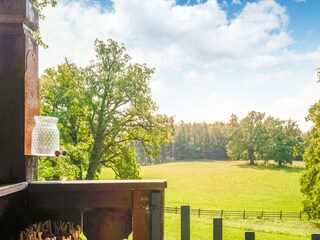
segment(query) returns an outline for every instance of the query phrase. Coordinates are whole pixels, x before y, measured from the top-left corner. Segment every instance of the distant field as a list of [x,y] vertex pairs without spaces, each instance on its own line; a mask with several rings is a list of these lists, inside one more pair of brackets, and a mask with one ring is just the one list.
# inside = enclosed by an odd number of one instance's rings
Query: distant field
[[[298,211],[302,210],[302,196],[300,192],[299,180],[301,172],[303,168],[300,162],[291,167],[279,168],[271,166],[248,166],[246,162],[212,161],[204,161],[200,162],[182,162],[148,166],[142,167],[141,172],[142,179],[167,179],[168,183],[168,187],[166,190],[166,206],[175,207],[184,204],[189,204],[191,208],[237,210],[276,211]],[[229,240],[240,240],[244,239],[244,230],[251,230],[257,231],[256,235],[257,239],[305,240],[309,239],[312,232],[319,231],[314,225],[306,221],[294,220],[260,220],[256,219],[246,220],[226,219],[224,222],[224,239]],[[212,226],[212,218],[199,217],[192,217],[192,239],[210,239]],[[179,220],[179,215],[170,214],[166,214],[166,240],[173,240],[180,239]],[[108,170],[104,169],[101,175],[101,179],[112,179],[113,175]]]

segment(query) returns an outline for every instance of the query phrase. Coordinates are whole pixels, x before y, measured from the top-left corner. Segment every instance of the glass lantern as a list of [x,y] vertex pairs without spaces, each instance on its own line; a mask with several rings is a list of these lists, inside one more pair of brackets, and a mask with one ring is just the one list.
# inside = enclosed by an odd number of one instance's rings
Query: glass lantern
[[59,150],[60,146],[59,141],[59,131],[57,126],[58,118],[54,117],[42,116],[36,116],[34,117],[35,121],[35,125],[32,131],[32,132],[31,155],[36,156],[55,156],[55,151]]

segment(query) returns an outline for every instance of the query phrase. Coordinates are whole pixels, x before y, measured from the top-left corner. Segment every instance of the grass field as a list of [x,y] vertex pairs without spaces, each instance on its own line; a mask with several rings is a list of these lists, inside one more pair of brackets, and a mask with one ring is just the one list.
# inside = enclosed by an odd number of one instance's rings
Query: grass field
[[[179,206],[183,204],[189,204],[191,208],[237,210],[274,211],[298,211],[302,210],[302,197],[300,193],[299,178],[302,170],[302,166],[296,166],[283,168],[279,168],[271,166],[248,166],[246,162],[206,161],[201,162],[185,162],[173,163],[141,167],[141,175],[143,179],[167,179],[168,183],[168,187],[166,190],[166,206],[172,207]],[[234,219],[223,219],[224,240],[240,240],[244,239],[244,231],[248,230],[252,230],[256,232],[256,239],[277,240],[305,240],[310,239],[311,233],[319,231],[316,226],[307,221],[295,220],[286,220],[274,219],[268,220],[250,219],[246,220]],[[192,216],[191,221],[191,233],[192,239],[212,239],[212,218]],[[171,214],[166,213],[165,222],[165,240],[175,240],[180,239],[180,220],[179,215]],[[113,175],[108,170],[104,169],[101,175],[101,179],[112,179]]]

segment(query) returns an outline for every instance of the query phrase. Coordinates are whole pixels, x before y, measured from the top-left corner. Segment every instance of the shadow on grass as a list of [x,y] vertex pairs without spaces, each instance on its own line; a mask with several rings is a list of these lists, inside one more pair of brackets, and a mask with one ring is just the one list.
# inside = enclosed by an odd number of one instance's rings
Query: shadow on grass
[[249,163],[243,163],[236,165],[241,168],[249,168],[259,170],[264,170],[279,171],[291,173],[299,173],[303,171],[304,169],[304,167],[300,166],[284,165],[286,166],[279,167],[279,166],[275,164],[266,163],[260,163],[253,165],[249,165]]

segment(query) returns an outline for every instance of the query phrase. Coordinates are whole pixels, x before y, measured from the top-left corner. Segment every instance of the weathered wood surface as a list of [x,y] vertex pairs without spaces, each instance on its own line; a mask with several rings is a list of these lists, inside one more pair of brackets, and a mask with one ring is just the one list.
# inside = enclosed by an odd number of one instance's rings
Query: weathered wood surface
[[19,192],[26,189],[28,185],[28,183],[26,182],[20,182],[22,183],[10,184],[4,185],[0,185],[0,197],[2,197],[11,194]]
[[0,100],[0,161],[1,165],[0,170],[0,184],[22,182],[28,180],[26,177],[25,154],[29,155],[31,144],[31,132],[33,125],[33,116],[39,114],[39,104],[40,100],[39,93],[38,66],[38,49],[33,37],[33,30],[38,29],[38,16],[31,0],[1,0],[0,4]]
[[156,190],[165,189],[167,186],[167,180],[158,180],[94,180],[72,181],[40,181],[30,182],[29,192],[35,191],[39,192],[72,191],[74,192],[79,191],[85,191],[89,192],[92,191],[96,192],[101,191],[108,191],[113,190],[111,191],[130,190]]
[[[26,191],[19,189],[21,188],[16,186],[10,189],[10,194],[0,196],[0,239],[7,240],[15,240],[19,239],[19,234],[25,225],[26,227],[27,219],[27,215],[26,211],[27,207],[26,198]],[[6,193],[8,193],[7,190],[7,188]]]
[[80,224],[83,222],[84,232],[89,239],[96,240],[111,239],[109,240],[125,239],[133,230],[133,240],[159,240],[163,239],[164,221],[164,190],[167,186],[166,180],[125,180],[115,181],[61,181],[39,182],[30,182],[28,189],[28,215],[31,219],[39,221],[39,218],[55,220],[64,220],[68,218],[73,220],[75,224]]
[[38,14],[33,5],[32,0],[1,0],[0,3],[0,23],[12,23],[17,24],[22,23],[26,25],[28,27],[33,30],[36,30],[38,27]]

